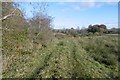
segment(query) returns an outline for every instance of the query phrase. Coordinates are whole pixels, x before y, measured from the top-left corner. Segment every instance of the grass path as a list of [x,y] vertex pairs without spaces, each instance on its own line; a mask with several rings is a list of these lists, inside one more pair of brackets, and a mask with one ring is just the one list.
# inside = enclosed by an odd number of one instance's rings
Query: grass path
[[105,77],[109,78],[111,74],[112,70],[109,68],[105,67],[105,65],[99,63],[92,58],[91,59],[90,53],[87,53],[85,49],[80,45],[82,44],[78,42],[78,39],[66,38],[68,39],[55,40],[52,45],[49,46],[49,47],[38,50],[35,50],[34,54],[32,53],[18,56],[18,57],[16,60],[16,62],[12,63],[13,67],[11,67],[6,72],[4,76],[11,77],[19,77],[36,78],[107,78]]
[[52,49],[49,53],[50,54],[46,55],[43,65],[44,66],[40,66],[35,72],[34,75],[31,76],[34,77],[41,78],[39,77],[46,78],[51,78],[53,77],[58,78],[62,77],[66,78],[85,77],[108,77],[107,73],[106,71],[102,72],[101,68],[102,69],[104,70],[108,68],[106,68],[93,60],[86,54],[84,50],[82,50],[82,48],[76,43],[75,42],[77,41],[69,40],[63,40],[62,42],[62,40],[58,42]]
[[69,60],[70,54],[69,56],[68,46],[63,45],[59,45],[60,43],[59,41],[54,48],[53,47],[51,52],[48,52],[51,54],[45,57],[47,57],[44,62],[44,64],[41,69],[41,66],[39,71],[39,68],[37,72],[39,74],[36,75],[35,73],[35,77],[41,77],[45,78],[56,77],[61,77],[59,76],[64,77],[69,77],[69,73],[70,65]]

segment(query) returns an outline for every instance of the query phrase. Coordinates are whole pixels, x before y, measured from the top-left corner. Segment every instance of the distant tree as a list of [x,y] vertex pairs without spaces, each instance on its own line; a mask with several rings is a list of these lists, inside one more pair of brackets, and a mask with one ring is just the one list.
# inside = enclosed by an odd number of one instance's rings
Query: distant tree
[[108,34],[120,34],[120,28],[112,28],[107,30],[108,32]]
[[83,36],[87,34],[88,33],[87,28],[83,27],[82,27],[80,31],[81,35]]
[[88,28],[88,30],[86,31],[94,33],[98,30],[97,29],[96,24],[95,26],[89,25]]
[[71,35],[74,37],[78,36],[77,35],[77,31],[73,28],[71,28],[69,32],[70,32],[70,36]]
[[97,25],[92,25],[94,26],[90,25],[88,26],[88,30],[86,31],[91,32],[93,33],[98,32],[102,34],[102,33],[106,33],[107,29],[106,25],[102,24],[101,25],[95,24]]
[[78,25],[76,30],[77,32],[77,34],[80,34],[80,29]]
[[120,34],[120,28],[118,28],[118,34]]
[[99,25],[100,28],[102,28],[106,30],[107,28],[107,26],[103,24]]

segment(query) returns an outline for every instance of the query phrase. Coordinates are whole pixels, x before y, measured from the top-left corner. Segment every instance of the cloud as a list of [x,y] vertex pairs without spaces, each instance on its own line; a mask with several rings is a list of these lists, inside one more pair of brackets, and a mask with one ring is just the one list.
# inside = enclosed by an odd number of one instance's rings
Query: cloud
[[107,25],[107,29],[108,27],[109,29],[115,27],[113,28],[118,28],[118,23],[116,24],[105,24]]
[[81,0],[81,2],[76,2],[80,4],[76,4],[73,6],[71,7],[75,10],[80,10],[92,8],[98,8],[102,7],[102,6],[107,4],[110,5],[114,5],[116,1],[117,2],[119,1],[117,0],[101,0],[101,2],[100,2],[97,0]]
[[72,7],[74,10],[80,10],[82,8],[78,5],[76,5]]
[[107,2],[111,2],[109,3],[114,2],[119,2],[119,0],[104,0]]
[[95,7],[96,6],[96,2],[82,2],[80,5],[84,7]]
[[100,8],[100,3],[98,6],[98,3],[94,2],[78,2],[80,3],[76,3],[72,5],[72,9],[77,10],[82,10],[90,8],[97,7],[99,6]]
[[65,2],[59,2],[56,4],[61,5],[65,5]]

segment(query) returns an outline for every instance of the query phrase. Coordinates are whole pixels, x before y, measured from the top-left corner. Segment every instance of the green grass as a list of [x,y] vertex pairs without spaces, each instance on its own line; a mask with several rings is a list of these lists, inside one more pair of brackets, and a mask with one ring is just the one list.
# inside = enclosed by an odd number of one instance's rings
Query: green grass
[[[16,51],[13,47],[10,47],[10,43],[4,42],[5,45],[3,47],[6,49],[5,54],[3,52],[3,58],[4,60],[3,65],[5,66],[3,70],[3,78],[21,78],[19,77],[28,78],[50,78],[54,77],[58,78],[62,77],[63,78],[73,78],[77,77],[84,78],[114,78],[118,77],[118,60],[117,62],[118,56],[118,40],[117,36],[92,36],[88,37],[78,37],[74,38],[70,37],[58,39],[56,37],[51,44],[46,48],[43,48],[39,49],[35,48],[32,52],[28,50],[21,49],[20,51]],[[21,42],[19,45],[24,45],[25,42],[27,44],[25,36],[20,36],[17,38],[22,38],[24,39],[19,39],[16,41]],[[19,33],[22,35],[25,33]],[[11,36],[7,37],[10,38],[10,37]]]

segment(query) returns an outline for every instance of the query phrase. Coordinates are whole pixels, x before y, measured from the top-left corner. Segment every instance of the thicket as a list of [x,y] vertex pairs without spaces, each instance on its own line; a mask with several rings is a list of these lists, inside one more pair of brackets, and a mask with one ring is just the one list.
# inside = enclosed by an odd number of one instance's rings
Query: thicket
[[[2,22],[2,44],[3,62],[3,75],[5,71],[10,65],[15,65],[12,63],[16,63],[17,62],[16,60],[20,58],[18,57],[24,56],[26,54],[35,54],[36,52],[36,50],[41,49],[43,47],[47,47],[51,41],[53,37],[52,36],[52,30],[51,28],[52,18],[46,14],[45,14],[42,12],[38,13],[39,12],[36,12],[37,14],[32,17],[34,18],[28,19],[27,18],[26,20],[24,11],[22,11],[19,7],[20,4],[19,3],[7,2],[2,2],[2,17],[0,19]],[[39,9],[43,8],[47,5],[38,5]],[[29,3],[21,3],[24,4],[28,4],[32,5]],[[36,4],[38,3],[33,3]],[[40,4],[42,4],[41,2]]]

